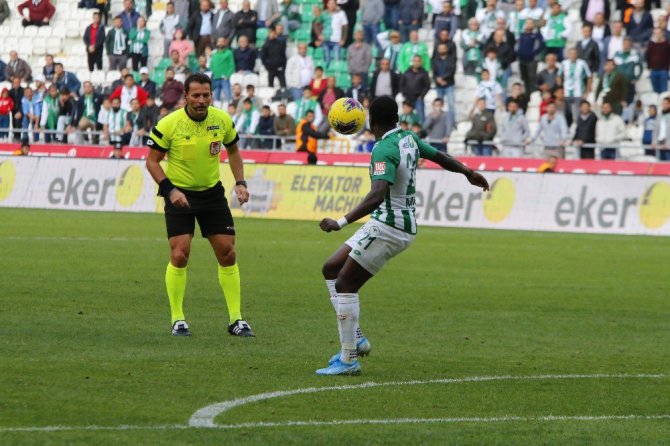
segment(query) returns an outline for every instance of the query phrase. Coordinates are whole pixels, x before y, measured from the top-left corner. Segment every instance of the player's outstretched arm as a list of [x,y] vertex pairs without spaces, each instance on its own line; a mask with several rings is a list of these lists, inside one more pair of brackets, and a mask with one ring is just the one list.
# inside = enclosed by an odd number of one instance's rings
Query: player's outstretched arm
[[484,176],[469,168],[453,157],[447,154],[440,152],[436,152],[430,160],[440,165],[444,169],[453,172],[463,174],[471,184],[480,187],[485,191],[489,190],[489,185]]
[[229,165],[236,182],[235,189],[236,195],[238,198],[240,205],[246,203],[249,199],[249,194],[246,183],[244,179],[244,168],[243,161],[237,143],[235,143],[229,147],[225,147],[228,155]]
[[370,192],[364,198],[354,209],[343,217],[337,220],[329,218],[324,218],[319,225],[324,232],[338,231],[348,224],[356,221],[374,211],[384,200],[389,188],[389,183],[385,180],[373,180]]

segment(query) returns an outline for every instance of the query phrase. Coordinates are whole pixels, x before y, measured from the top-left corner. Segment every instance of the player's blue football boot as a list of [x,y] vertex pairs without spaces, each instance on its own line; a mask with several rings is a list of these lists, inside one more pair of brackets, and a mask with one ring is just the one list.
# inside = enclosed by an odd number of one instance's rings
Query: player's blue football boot
[[[357,344],[357,355],[360,357],[364,357],[370,354],[371,350],[371,345],[367,338],[363,337]],[[331,365],[340,359],[340,351],[330,358],[329,365]]]
[[351,376],[360,375],[361,371],[360,365],[357,360],[350,364],[347,364],[338,359],[332,364],[330,364],[327,368],[319,369],[316,372],[317,375],[327,375],[331,376],[338,375],[349,375]]

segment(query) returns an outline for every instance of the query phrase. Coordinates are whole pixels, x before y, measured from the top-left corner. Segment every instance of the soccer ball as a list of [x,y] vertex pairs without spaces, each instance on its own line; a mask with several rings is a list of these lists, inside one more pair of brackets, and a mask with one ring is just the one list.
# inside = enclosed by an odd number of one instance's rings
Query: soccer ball
[[332,104],[328,116],[328,121],[331,128],[340,134],[351,135],[360,132],[365,124],[366,116],[363,106],[355,99],[351,98],[340,98]]

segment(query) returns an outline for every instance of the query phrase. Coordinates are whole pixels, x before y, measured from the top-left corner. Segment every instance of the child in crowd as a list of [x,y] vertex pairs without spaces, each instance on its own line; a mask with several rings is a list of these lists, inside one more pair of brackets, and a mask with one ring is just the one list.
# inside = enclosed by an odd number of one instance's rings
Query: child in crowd
[[8,138],[9,134],[10,120],[12,111],[14,107],[14,103],[12,99],[9,95],[9,92],[7,88],[3,88],[2,92],[0,96],[0,139]]

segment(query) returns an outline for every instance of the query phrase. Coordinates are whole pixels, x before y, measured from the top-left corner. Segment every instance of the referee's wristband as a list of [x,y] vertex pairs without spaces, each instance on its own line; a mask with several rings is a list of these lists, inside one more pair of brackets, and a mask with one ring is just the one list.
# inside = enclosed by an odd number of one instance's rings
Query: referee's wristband
[[170,193],[175,187],[169,178],[165,177],[159,184],[159,189],[158,193],[159,195],[164,197],[165,198],[169,198]]
[[245,186],[243,187],[248,188],[247,183],[245,180],[238,180],[240,181],[236,181],[236,186]]
[[337,223],[340,228],[340,229],[344,227],[349,224],[348,219],[347,221],[346,217],[342,217],[337,220]]

